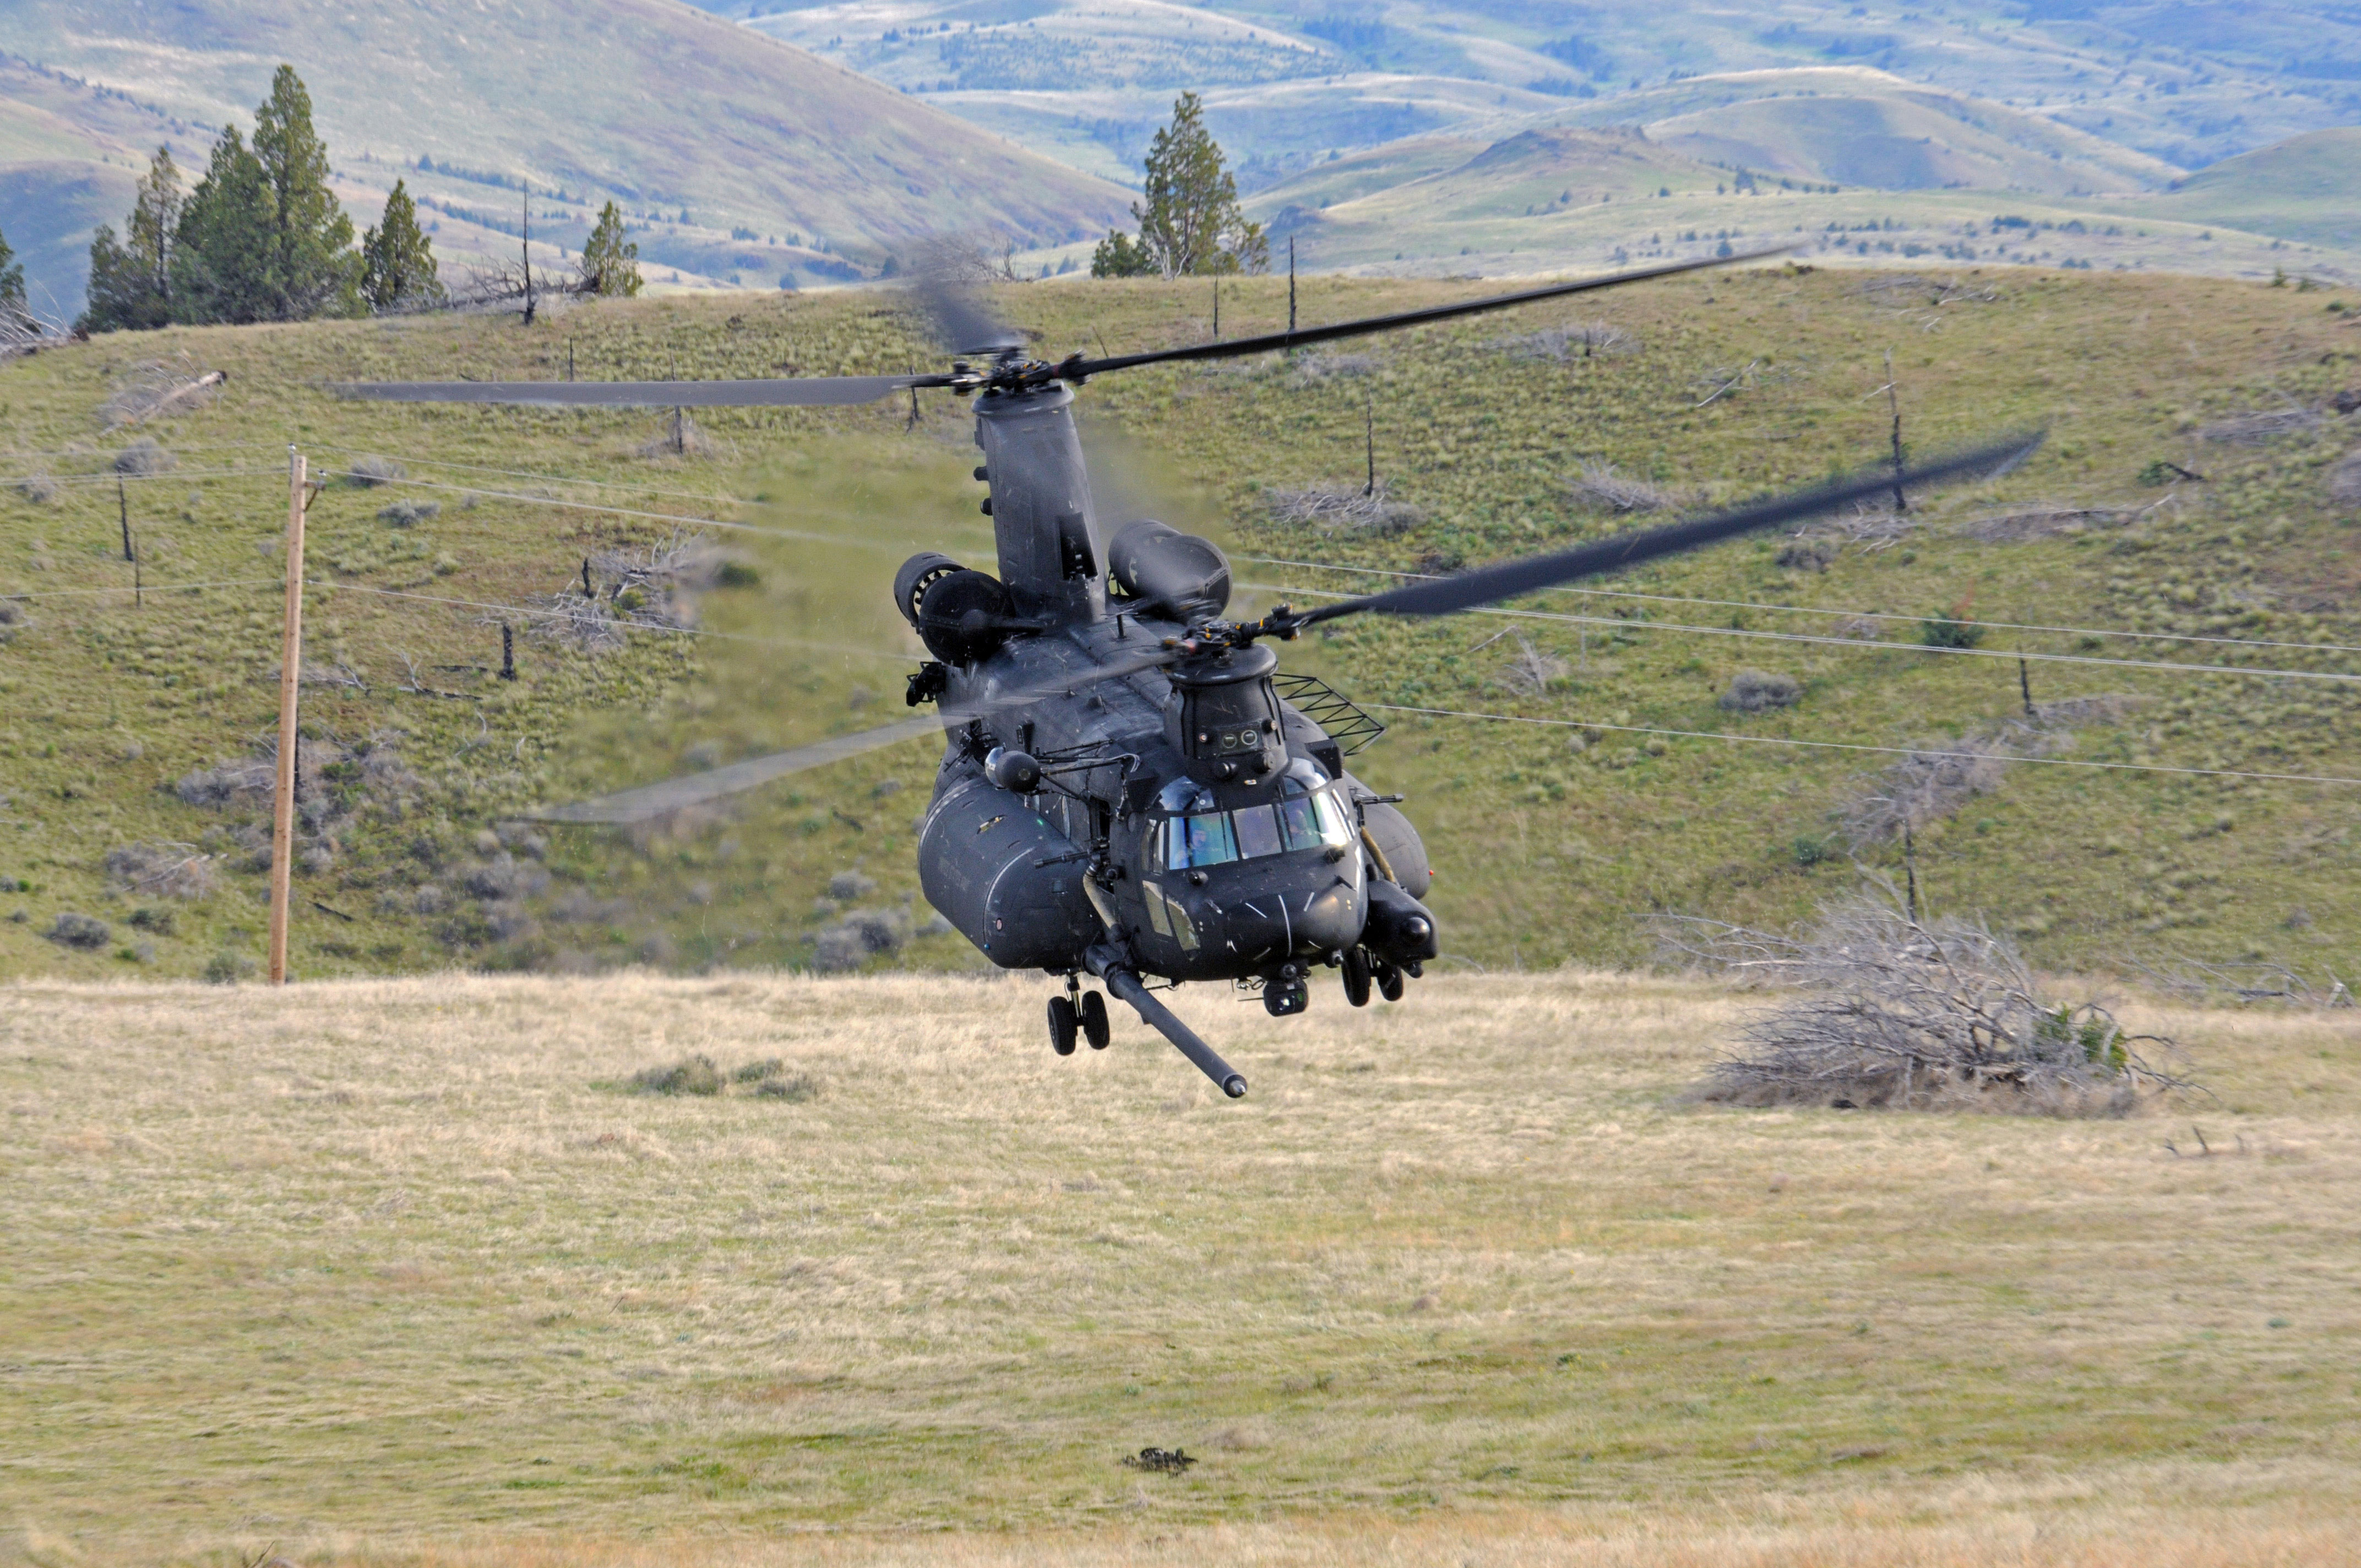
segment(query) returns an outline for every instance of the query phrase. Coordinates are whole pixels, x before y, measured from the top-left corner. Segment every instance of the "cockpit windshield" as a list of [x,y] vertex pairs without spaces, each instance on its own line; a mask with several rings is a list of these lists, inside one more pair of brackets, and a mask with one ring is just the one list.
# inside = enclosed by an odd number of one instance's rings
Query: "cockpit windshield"
[[1312,765],[1298,761],[1280,780],[1281,798],[1278,803],[1222,811],[1187,808],[1213,804],[1210,792],[1194,792],[1180,805],[1186,814],[1169,817],[1151,830],[1161,838],[1160,852],[1155,855],[1168,871],[1205,867],[1298,850],[1349,848],[1354,839],[1350,809],[1340,790]]

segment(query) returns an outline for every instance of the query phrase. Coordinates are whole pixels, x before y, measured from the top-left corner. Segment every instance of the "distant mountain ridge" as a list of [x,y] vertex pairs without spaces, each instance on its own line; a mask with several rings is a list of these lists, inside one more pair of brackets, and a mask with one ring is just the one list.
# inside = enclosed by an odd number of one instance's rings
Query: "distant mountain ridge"
[[[630,213],[658,280],[818,281],[873,271],[892,250],[938,230],[1004,236],[1025,247],[1094,236],[1126,211],[1120,190],[836,65],[670,0],[341,0],[333,18],[297,0],[22,0],[10,7],[8,45],[25,60],[5,76],[9,103],[0,120],[0,230],[37,235],[50,291],[79,296],[57,273],[58,257],[86,226],[106,184],[160,139],[200,170],[213,127],[247,119],[278,61],[292,62],[306,82],[357,219],[374,216],[374,197],[402,177],[438,204],[522,225],[522,184],[533,188],[536,235],[577,246],[598,203],[613,198]],[[443,224],[445,249],[510,248],[498,229],[461,219]]]

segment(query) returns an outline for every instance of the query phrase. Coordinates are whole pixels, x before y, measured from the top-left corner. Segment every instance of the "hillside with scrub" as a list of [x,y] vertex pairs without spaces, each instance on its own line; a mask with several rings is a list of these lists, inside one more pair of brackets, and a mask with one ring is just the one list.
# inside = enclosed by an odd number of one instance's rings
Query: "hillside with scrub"
[[[1103,507],[1215,532],[1233,552],[1244,605],[1314,598],[1589,537],[1885,459],[1896,420],[1913,453],[2038,423],[2048,444],[2010,477],[1436,624],[1365,620],[1283,648],[1284,667],[1324,675],[1391,728],[1355,765],[1376,788],[1403,791],[1433,849],[1446,952],[1488,969],[1644,959],[1650,911],[1785,925],[1867,878],[1915,885],[1927,908],[1990,919],[2042,965],[2248,977],[2275,963],[2323,992],[2361,967],[2355,827],[2361,811],[2361,617],[2352,544],[2361,516],[2361,312],[2345,291],[2019,269],[1883,273],[1773,267],[1673,280],[1292,357],[1113,376],[1084,389]],[[976,967],[982,960],[916,901],[912,831],[936,754],[916,744],[785,782],[710,817],[631,836],[519,823],[522,809],[884,721],[917,654],[885,598],[894,565],[921,547],[990,565],[965,410],[945,393],[845,411],[568,413],[354,405],[327,389],[346,378],[718,376],[898,370],[936,357],[891,293],[588,302],[540,319],[440,316],[105,334],[0,368],[9,472],[0,522],[0,973],[240,976],[258,954],[289,442],[326,483],[311,510],[295,967],[300,977],[441,968]],[[1212,280],[1035,283],[995,297],[1045,353],[1156,346],[1209,334]],[[1466,296],[1467,283],[1313,278],[1299,286],[1306,323]],[[1223,280],[1225,334],[1284,324],[1285,279]]]

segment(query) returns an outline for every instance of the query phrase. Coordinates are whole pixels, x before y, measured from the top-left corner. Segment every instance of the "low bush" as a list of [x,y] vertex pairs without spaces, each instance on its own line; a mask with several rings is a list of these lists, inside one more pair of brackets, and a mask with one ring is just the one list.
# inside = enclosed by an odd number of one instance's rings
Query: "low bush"
[[104,948],[111,939],[111,930],[104,922],[80,913],[68,911],[60,913],[44,935],[47,939],[60,946],[79,950],[93,951]]
[[633,1076],[630,1085],[638,1092],[650,1094],[710,1096],[721,1094],[725,1086],[724,1075],[709,1057],[697,1053],[669,1066],[647,1069]]
[[112,465],[115,472],[127,476],[147,476],[169,472],[177,467],[177,456],[160,446],[152,436],[141,436],[118,453]]
[[346,474],[349,482],[357,488],[368,488],[404,478],[407,474],[406,466],[397,460],[378,455],[362,455],[354,459]]
[[1746,668],[1737,673],[1718,700],[1718,706],[1726,712],[1757,714],[1777,708],[1790,707],[1799,702],[1803,693],[1801,683],[1792,676]]

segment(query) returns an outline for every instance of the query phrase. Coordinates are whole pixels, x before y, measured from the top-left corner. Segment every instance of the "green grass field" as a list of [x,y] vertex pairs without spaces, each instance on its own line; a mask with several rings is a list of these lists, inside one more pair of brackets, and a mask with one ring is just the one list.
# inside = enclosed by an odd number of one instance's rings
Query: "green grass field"
[[[2356,779],[2352,504],[2333,499],[2331,474],[2356,437],[2327,399],[2361,380],[2345,295],[2192,279],[1962,271],[1956,293],[1896,276],[1767,270],[1671,282],[1298,361],[1113,377],[1086,389],[1106,490],[1225,538],[1254,602],[1369,584],[1345,568],[1443,570],[1626,526],[1575,488],[1586,461],[1707,502],[1881,460],[1888,350],[1915,451],[2046,423],[2049,444],[2004,484],[1927,499],[1913,528],[1786,558],[1780,540],[1722,549],[1601,587],[1531,605],[1594,622],[1478,615],[1431,626],[1366,624],[1287,648],[1288,666],[1324,674],[1396,727],[1361,762],[1379,788],[1404,789],[1433,847],[1447,951],[1492,969],[1643,957],[1636,915],[1660,908],[1785,923],[1859,879],[1834,820],[1894,757],[1767,742],[1948,746],[2021,710],[2016,653],[2160,663],[2032,663],[2036,699],[2132,696],[2115,719],[2080,722],[2066,761]],[[350,377],[563,375],[709,375],[903,368],[925,355],[884,298],[850,294],[621,302],[541,323],[433,319],[112,336],[14,364],[0,383],[14,474],[55,481],[0,494],[0,591],[17,594],[0,654],[0,971],[77,976],[235,974],[258,950],[257,800],[188,806],[174,784],[252,750],[272,723],[285,443],[331,472],[368,453],[408,464],[402,485],[330,488],[313,510],[309,662],[365,684],[307,685],[305,716],[324,745],[378,740],[375,763],[327,752],[298,888],[297,972],[307,977],[442,967],[776,966],[807,962],[829,879],[855,872],[888,906],[915,894],[909,830],[934,760],[916,745],[749,797],[728,818],[633,842],[579,832],[494,835],[515,809],[873,723],[896,711],[913,645],[884,602],[893,565],[921,546],[986,559],[966,423],[949,398],[906,408],[714,418],[710,457],[668,456],[665,418],[384,408],[336,401],[324,384]],[[2175,957],[2286,960],[2323,988],[2356,965],[2352,784],[2022,765],[1917,839],[1917,873],[1933,904],[2017,931],[2039,964],[2089,969]],[[679,527],[709,532],[757,578],[703,597],[697,638],[637,632],[625,651],[588,654],[534,633],[591,554],[660,542]],[[1051,350],[1184,342],[1207,332],[1205,287],[1072,283],[1010,290],[1002,303]],[[146,589],[134,607],[109,462],[133,433],[103,431],[95,411],[144,362],[228,370],[221,397],[154,430],[180,467],[126,486]],[[1278,521],[1273,490],[1363,480],[1365,421],[1390,497],[1416,510],[1407,531],[1381,535]],[[1301,287],[1307,322],[1453,296],[1466,285],[1312,279]],[[209,895],[157,898],[106,871],[110,850],[160,844],[203,856]],[[1939,613],[2086,630],[1990,632],[1973,656],[1920,649],[1916,619]],[[1750,718],[1715,701],[1741,667],[1794,675],[1801,703]],[[1574,321],[1615,325],[1637,351],[1536,358],[1531,334]],[[1283,323],[1284,280],[1226,284],[1225,332]],[[896,961],[954,969],[978,961],[957,938],[919,936]],[[107,940],[82,951],[44,938],[64,911],[100,917]],[[2207,436],[2259,411],[2291,428],[2246,445]],[[501,620],[519,633],[519,682],[496,680]],[[2132,633],[2319,644],[2271,650],[2133,638]],[[408,528],[379,519],[396,499],[442,506]],[[1892,847],[1867,845],[1861,864],[1898,874]]]
[[[1678,1098],[1726,1041],[1738,1003],[1690,984],[1568,973],[1430,982],[1402,1004],[1277,1021],[1201,987],[1175,1000],[1253,1079],[1247,1101],[1223,1102],[1177,1056],[1129,1024],[1108,1053],[1056,1059],[1037,1040],[1042,985],[1022,981],[439,977],[258,989],[20,982],[0,1008],[0,1501],[17,1558],[38,1563],[313,1562],[1181,1561],[1770,1564],[2332,1563],[2350,1551],[2356,1499],[2354,1014],[2133,1014],[2180,1037],[2211,1092],[2119,1122],[1688,1108]],[[774,1058],[792,1095],[658,1098],[629,1091],[630,1076],[699,1052],[727,1069]],[[1118,1460],[1150,1444],[1198,1456],[1185,1476],[1137,1473]]]

